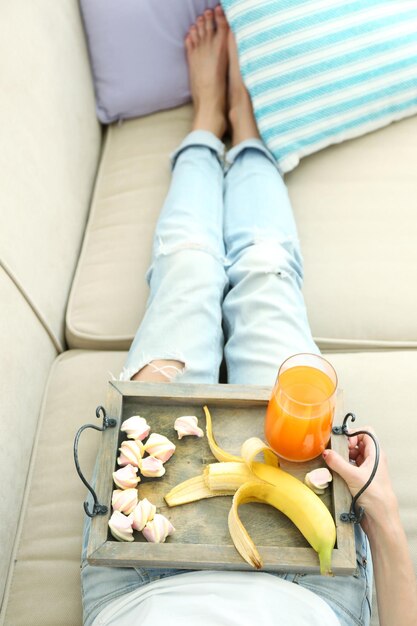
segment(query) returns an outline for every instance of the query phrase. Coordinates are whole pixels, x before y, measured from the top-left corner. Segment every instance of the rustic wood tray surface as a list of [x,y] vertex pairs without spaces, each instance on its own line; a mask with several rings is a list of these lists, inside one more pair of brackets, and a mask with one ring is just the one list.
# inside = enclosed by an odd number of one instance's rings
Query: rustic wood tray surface
[[[166,505],[164,495],[177,484],[201,473],[204,465],[216,461],[212,455],[206,438],[186,437],[179,440],[173,427],[175,419],[181,415],[194,414],[199,418],[199,424],[205,431],[204,404],[208,406],[212,415],[214,434],[220,446],[232,453],[239,454],[241,445],[247,437],[258,436],[264,439],[263,427],[266,408],[271,391],[270,387],[227,385],[160,384],[127,382],[110,382],[106,408],[108,417],[117,419],[117,427],[107,429],[102,433],[98,458],[96,490],[99,502],[109,507],[108,514],[93,517],[87,553],[88,562],[92,565],[126,567],[170,567],[186,569],[252,570],[236,550],[229,535],[227,519],[231,503],[231,496],[217,497],[171,508]],[[120,431],[120,425],[126,418],[138,414],[146,418],[153,432],[163,434],[177,445],[176,452],[165,465],[166,473],[162,478],[143,478],[138,486],[140,499],[146,497],[157,506],[157,512],[163,513],[173,524],[177,531],[162,544],[148,543],[140,532],[134,532],[135,542],[119,542],[110,535],[108,523],[111,513],[111,497],[113,489],[112,472],[117,469],[116,458],[120,444],[126,437]],[[247,504],[239,508],[240,516],[264,560],[264,571],[319,572],[318,556],[290,520],[274,508],[261,504]],[[332,559],[333,573],[338,574],[350,574],[356,569],[356,560],[353,524],[340,521],[340,513],[350,510],[351,496],[344,482],[335,474],[333,481],[322,498],[336,520],[337,540]],[[306,472],[325,464],[320,457],[305,463],[292,463],[282,460],[280,466],[303,481]],[[346,437],[332,435],[330,446],[348,458]],[[343,415],[343,396],[339,391],[334,424],[341,423]]]

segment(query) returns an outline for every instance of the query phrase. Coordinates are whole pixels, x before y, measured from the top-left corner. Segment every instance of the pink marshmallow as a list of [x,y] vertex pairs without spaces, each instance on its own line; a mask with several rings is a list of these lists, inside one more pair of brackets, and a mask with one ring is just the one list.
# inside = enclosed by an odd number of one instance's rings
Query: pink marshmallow
[[191,415],[183,416],[176,419],[174,424],[174,428],[177,432],[178,436],[178,440],[185,436],[192,436],[203,437],[204,433],[202,429],[198,427],[198,417]]
[[137,489],[133,488],[122,490],[118,489],[113,491],[112,498],[112,506],[114,510],[117,510],[128,515],[134,510],[138,502],[138,494]]
[[156,543],[160,543],[165,542],[166,538],[174,533],[175,529],[171,523],[166,517],[161,514],[155,514],[153,520],[148,522],[143,529],[143,534],[148,542]]
[[156,506],[151,503],[148,499],[145,498],[140,501],[134,509],[131,516],[132,518],[132,525],[135,530],[142,531],[147,522],[151,521],[153,519],[156,512]]
[[150,455],[155,457],[159,459],[164,463],[172,456],[175,451],[176,447],[168,438],[164,436],[157,433],[152,433],[147,441],[144,445],[144,450]]
[[142,459],[141,463],[140,470],[143,476],[150,477],[160,477],[165,474],[165,469],[161,460],[153,456],[149,456]]
[[114,483],[122,489],[126,489],[135,487],[140,482],[140,478],[137,474],[138,469],[129,464],[112,473]]
[[140,462],[144,452],[143,445],[140,440],[129,440],[127,441],[123,441],[119,449],[121,453],[117,460],[119,465],[124,466],[130,464],[136,467],[140,467]]
[[150,427],[147,423],[146,419],[137,415],[136,415],[129,418],[122,423],[120,430],[126,433],[127,437],[131,439],[136,439],[143,440],[148,436],[150,431]]
[[119,510],[115,510],[110,518],[108,523],[112,536],[119,541],[134,541],[133,534],[132,522],[131,518],[124,515]]

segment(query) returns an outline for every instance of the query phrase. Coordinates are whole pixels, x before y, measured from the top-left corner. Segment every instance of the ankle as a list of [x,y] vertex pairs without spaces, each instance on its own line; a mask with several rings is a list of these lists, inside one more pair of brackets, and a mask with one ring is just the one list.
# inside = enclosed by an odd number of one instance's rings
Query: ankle
[[224,113],[216,106],[211,107],[207,105],[205,107],[196,109],[192,125],[192,130],[203,130],[210,131],[220,139],[223,137],[226,131],[226,118]]
[[247,102],[241,102],[230,108],[228,117],[232,131],[232,144],[233,146],[238,144],[245,140],[254,138],[259,139],[260,137],[254,116],[252,107],[249,96]]

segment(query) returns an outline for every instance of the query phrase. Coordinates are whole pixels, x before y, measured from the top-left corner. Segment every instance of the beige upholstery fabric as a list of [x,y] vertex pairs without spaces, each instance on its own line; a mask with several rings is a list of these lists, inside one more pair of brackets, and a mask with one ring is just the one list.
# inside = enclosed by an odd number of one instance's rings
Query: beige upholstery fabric
[[2,121],[0,128],[0,205],[2,209],[2,223],[0,231],[0,256],[47,321],[60,343],[64,343],[64,311],[83,236],[101,143],[101,129],[96,119],[94,97],[77,0],[39,0],[32,2],[14,0],[2,4],[0,27],[0,68],[3,96],[0,100],[0,114]]
[[[123,363],[125,354],[117,352],[95,352],[69,351],[57,360],[51,373],[42,418],[42,422],[20,543],[3,626],[77,626],[81,624],[81,607],[79,585],[79,559],[85,490],[75,472],[72,455],[72,442],[76,431],[84,422],[95,421],[94,412],[96,405],[105,402],[105,390],[109,371],[117,374]],[[414,445],[417,438],[417,422],[414,418],[414,391],[417,368],[417,352],[365,353],[335,354],[329,357],[334,363],[347,396],[346,408],[358,412],[358,425],[372,424],[386,447],[414,560],[417,567],[417,534],[414,521],[417,509],[417,499],[413,485],[408,478],[415,474]],[[99,434],[88,430],[81,439],[80,462],[87,476],[91,475],[95,453],[99,442]]]
[[417,294],[413,286],[417,281],[417,178],[416,173],[417,153],[417,115],[365,136],[325,150],[302,161],[301,165],[286,178],[294,207],[305,261],[305,277],[304,290],[311,326],[322,347],[341,346],[346,349],[362,346],[417,346],[417,319],[414,314],[417,306]]
[[[358,139],[325,150],[305,159],[287,178],[298,224],[305,261],[305,294],[313,332],[322,346],[335,348],[417,346],[416,293],[411,287],[417,280],[417,178],[414,171],[417,155],[417,116]],[[144,276],[149,263],[153,229],[169,184],[169,168],[168,155],[190,129],[192,107],[189,106],[126,122],[109,128],[89,225],[67,313],[67,339],[72,347],[97,348],[128,348],[144,312],[147,290]]]
[[[105,404],[107,381],[111,378],[109,371],[119,372],[124,360],[124,355],[117,352],[107,353],[83,353],[68,351],[56,360],[49,379],[41,420],[38,445],[34,464],[27,511],[23,519],[23,531],[17,557],[4,624],[8,626],[81,626],[79,567],[83,518],[84,514],[82,504],[85,498],[86,491],[75,471],[72,450],[73,439],[78,428],[86,422],[100,423],[95,416],[96,405]],[[86,477],[91,477],[94,460],[99,442],[99,433],[89,430],[80,438],[80,462]]]
[[1,483],[0,516],[0,604],[8,570],[11,551],[16,533],[36,427],[44,388],[49,372],[51,364],[56,356],[56,351],[49,337],[35,316],[24,298],[4,271],[0,267],[0,301],[1,305],[0,326],[0,466]]
[[67,317],[67,338],[69,346],[84,348],[116,349],[129,347],[145,308],[147,293],[145,274],[149,264],[154,227],[168,188],[170,177],[170,165],[168,157],[189,130],[191,117],[191,107],[188,106],[108,127],[107,135],[88,227],[68,306]]

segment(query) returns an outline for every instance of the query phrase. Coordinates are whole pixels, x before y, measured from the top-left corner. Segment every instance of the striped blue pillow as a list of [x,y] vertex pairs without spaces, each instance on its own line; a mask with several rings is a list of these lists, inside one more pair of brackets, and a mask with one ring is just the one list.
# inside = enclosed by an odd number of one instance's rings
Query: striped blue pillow
[[417,113],[417,0],[222,0],[222,4],[237,40],[242,74],[251,96],[258,125],[262,138],[276,158],[281,171],[286,172],[297,166],[301,158],[331,145],[385,126],[393,121]]

